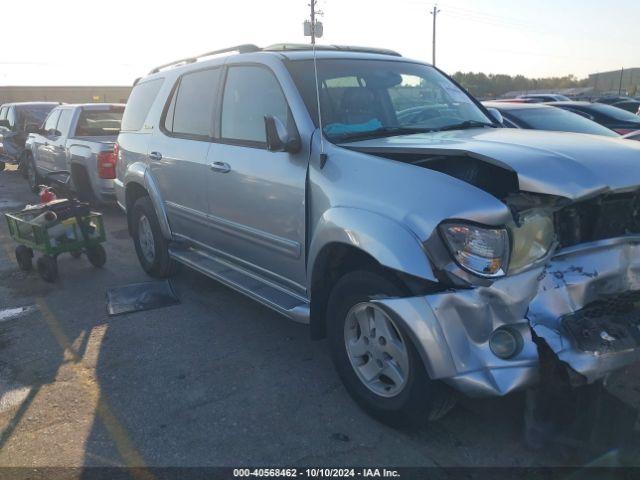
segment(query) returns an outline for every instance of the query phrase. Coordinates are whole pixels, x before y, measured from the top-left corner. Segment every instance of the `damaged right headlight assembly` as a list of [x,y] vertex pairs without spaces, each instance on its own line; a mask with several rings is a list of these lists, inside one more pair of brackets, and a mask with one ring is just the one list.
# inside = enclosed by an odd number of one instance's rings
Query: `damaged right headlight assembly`
[[543,210],[530,210],[520,215],[518,224],[509,229],[502,227],[493,227],[464,222],[451,221],[442,223],[439,228],[442,237],[456,263],[464,270],[484,278],[495,278],[505,276],[507,271],[516,272],[533,264],[545,257],[551,248],[555,239],[553,220],[551,214]]

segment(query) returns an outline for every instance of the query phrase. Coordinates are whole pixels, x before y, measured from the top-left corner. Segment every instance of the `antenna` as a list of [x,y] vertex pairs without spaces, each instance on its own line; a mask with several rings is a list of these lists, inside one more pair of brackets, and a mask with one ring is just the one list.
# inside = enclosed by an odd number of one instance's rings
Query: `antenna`
[[305,23],[305,36],[311,36],[311,41],[313,56],[314,73],[317,105],[319,130],[320,136],[320,168],[323,169],[328,157],[325,151],[324,144],[324,138],[322,114],[321,110],[320,91],[317,62],[316,49],[316,37],[321,37],[323,32],[322,24],[316,20],[316,15],[322,15],[321,11],[316,12],[317,0],[310,0],[310,21]]

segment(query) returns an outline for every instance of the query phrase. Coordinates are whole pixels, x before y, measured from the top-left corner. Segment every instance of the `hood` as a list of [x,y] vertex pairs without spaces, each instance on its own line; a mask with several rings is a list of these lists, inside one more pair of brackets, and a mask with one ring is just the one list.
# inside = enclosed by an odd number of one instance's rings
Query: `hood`
[[572,200],[592,196],[609,190],[622,191],[640,188],[640,142],[584,134],[499,128],[465,130],[418,134],[374,139],[342,144],[343,147],[370,154],[395,158],[401,157],[408,162],[421,161],[422,166],[429,168],[428,157],[445,158],[449,156],[482,162],[512,172],[517,176],[518,186],[521,191],[561,196]]

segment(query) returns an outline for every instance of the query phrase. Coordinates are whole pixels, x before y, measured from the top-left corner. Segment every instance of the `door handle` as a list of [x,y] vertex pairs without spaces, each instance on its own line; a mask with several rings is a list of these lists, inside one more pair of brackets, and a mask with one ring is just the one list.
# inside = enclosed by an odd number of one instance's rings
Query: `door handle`
[[211,171],[212,170],[221,173],[228,173],[231,169],[230,165],[224,162],[214,162],[210,164]]
[[162,154],[159,152],[152,152],[149,154],[149,158],[154,161],[160,161],[162,158]]

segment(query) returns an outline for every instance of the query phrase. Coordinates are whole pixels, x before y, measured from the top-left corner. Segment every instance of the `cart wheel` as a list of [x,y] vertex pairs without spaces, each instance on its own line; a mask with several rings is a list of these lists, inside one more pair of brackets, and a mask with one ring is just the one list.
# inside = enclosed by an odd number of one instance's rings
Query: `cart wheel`
[[98,244],[87,248],[86,252],[89,262],[95,267],[100,268],[105,264],[106,260],[106,251],[102,245]]
[[32,263],[33,253],[32,249],[23,245],[16,246],[15,253],[16,259],[19,266],[22,271],[30,271],[33,267]]
[[75,251],[71,251],[70,254],[74,259],[77,259],[81,257],[82,253],[82,251],[80,250],[73,250]]
[[48,282],[53,282],[57,279],[58,275],[57,264],[56,258],[48,255],[45,255],[38,258],[37,263],[36,263],[38,272],[42,279]]

